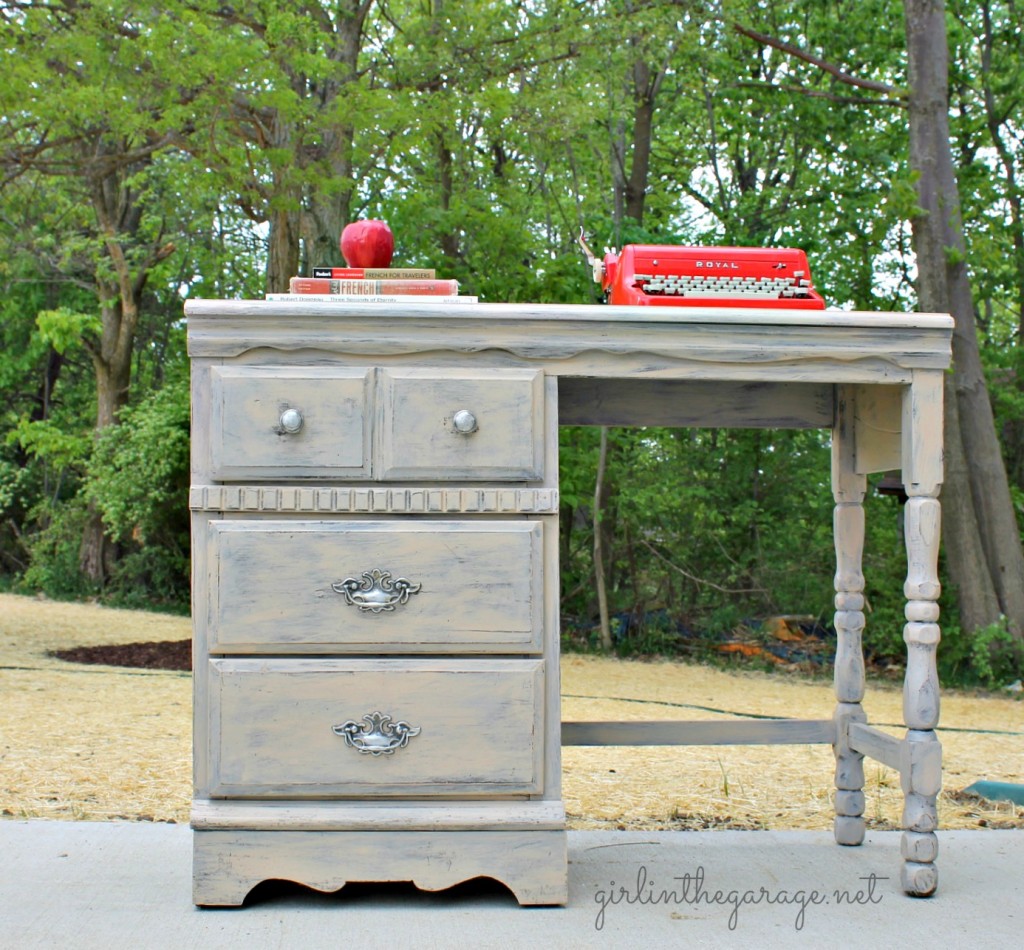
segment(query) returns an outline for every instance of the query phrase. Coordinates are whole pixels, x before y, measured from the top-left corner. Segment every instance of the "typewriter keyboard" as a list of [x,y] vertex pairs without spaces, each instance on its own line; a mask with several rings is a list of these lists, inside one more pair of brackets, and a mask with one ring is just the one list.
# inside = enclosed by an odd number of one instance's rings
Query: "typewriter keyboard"
[[635,274],[635,286],[646,294],[688,297],[723,297],[765,299],[798,298],[809,297],[811,284],[802,271],[796,271],[792,276],[780,277],[749,277],[661,275]]

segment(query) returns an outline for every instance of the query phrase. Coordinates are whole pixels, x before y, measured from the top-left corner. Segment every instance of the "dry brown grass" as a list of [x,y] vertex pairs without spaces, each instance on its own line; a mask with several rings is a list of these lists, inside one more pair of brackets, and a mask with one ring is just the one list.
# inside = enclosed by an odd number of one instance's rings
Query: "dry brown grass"
[[[4,700],[0,726],[0,814],[10,817],[187,821],[190,793],[191,678],[187,674],[71,664],[48,657],[48,651],[82,645],[188,638],[188,619],[0,595],[0,693]],[[823,829],[831,826],[832,750],[819,746],[766,747],[572,748],[563,749],[563,790],[571,828],[737,827]],[[827,719],[834,704],[829,684],[669,662],[634,662],[567,654],[562,663],[563,719],[719,719],[720,714],[685,706],[704,706],[733,712]],[[977,779],[1024,783],[1024,702],[1001,696],[947,693],[943,698],[944,791],[940,799],[940,822],[945,828],[1024,827],[1024,810],[966,798],[958,792]],[[867,763],[867,818],[877,827],[898,827],[901,803],[898,775],[887,767]],[[897,686],[871,684],[865,706],[873,723],[900,723],[902,698]]]
[[80,645],[188,638],[192,628],[185,618],[0,595],[0,692],[5,700],[0,725],[1,813],[6,816],[81,819],[124,818],[187,821],[190,793],[191,677],[187,674],[71,664],[47,656],[49,651]]
[[[575,827],[751,827],[781,829],[822,829],[831,827],[833,756],[827,745],[657,748],[567,748],[563,750],[564,796]],[[563,713],[564,719],[722,719],[722,715],[679,705],[708,707],[741,713],[801,718],[828,718],[835,704],[830,683],[667,662],[636,663],[569,655],[562,659]],[[942,701],[945,790],[939,800],[942,827],[1024,826],[1024,810],[962,796],[961,790],[977,780],[1024,782],[1024,704],[1011,698],[948,692]],[[898,828],[903,800],[897,772],[870,760],[866,764],[867,820],[875,827]],[[899,724],[902,717],[902,693],[896,685],[871,683],[864,705],[871,722]],[[1016,736],[951,731],[956,728],[1020,733]],[[886,726],[886,731],[901,736],[903,728]]]

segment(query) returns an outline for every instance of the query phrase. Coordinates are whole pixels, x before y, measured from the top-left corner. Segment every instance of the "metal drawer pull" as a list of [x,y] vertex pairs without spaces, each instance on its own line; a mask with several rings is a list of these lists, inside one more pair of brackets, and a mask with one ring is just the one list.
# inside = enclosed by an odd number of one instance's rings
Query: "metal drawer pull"
[[294,408],[290,408],[283,411],[280,416],[280,426],[283,431],[290,434],[294,434],[301,430],[304,421],[300,411]]
[[478,427],[477,419],[474,413],[467,409],[463,409],[454,413],[452,419],[455,430],[460,434],[468,435],[476,431]]
[[344,738],[347,745],[362,753],[376,756],[393,754],[397,749],[407,746],[410,739],[420,734],[421,728],[412,726],[404,721],[393,722],[390,715],[375,712],[362,717],[365,726],[353,720],[332,727],[334,733]]
[[350,577],[340,582],[332,584],[332,590],[343,595],[347,604],[357,607],[360,611],[378,613],[385,611],[394,611],[397,605],[404,605],[412,594],[418,593],[421,589],[422,584],[415,584],[404,578],[392,579],[391,572],[375,569],[361,573],[362,581]]

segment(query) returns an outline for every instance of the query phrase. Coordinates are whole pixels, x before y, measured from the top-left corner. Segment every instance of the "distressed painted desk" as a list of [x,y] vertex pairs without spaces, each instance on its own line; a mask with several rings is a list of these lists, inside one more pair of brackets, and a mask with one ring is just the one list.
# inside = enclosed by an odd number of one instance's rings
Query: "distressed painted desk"
[[[263,879],[286,878],[328,891],[355,880],[410,880],[434,890],[480,875],[501,879],[525,905],[565,903],[567,870],[559,752],[563,744],[827,743],[836,749],[835,835],[839,844],[858,845],[864,835],[864,755],[899,769],[905,794],[902,882],[909,894],[927,895],[936,888],[936,799],[941,779],[936,666],[943,376],[950,359],[951,319],[940,315],[527,305],[374,305],[295,301],[190,301],[186,306],[193,373],[193,514],[195,673],[194,901],[201,905],[235,905]],[[751,722],[561,723],[559,709],[557,426],[571,424],[832,428],[836,553],[836,707],[829,719]],[[868,472],[903,470],[907,555],[905,737],[894,739],[865,722],[862,648],[864,500]]]

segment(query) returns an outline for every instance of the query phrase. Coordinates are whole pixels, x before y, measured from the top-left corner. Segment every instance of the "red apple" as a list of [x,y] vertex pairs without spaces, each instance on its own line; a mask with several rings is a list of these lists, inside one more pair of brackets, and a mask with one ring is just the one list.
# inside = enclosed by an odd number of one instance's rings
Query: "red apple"
[[344,228],[340,238],[340,248],[347,265],[351,267],[374,268],[386,268],[390,266],[394,249],[394,240],[393,235],[387,223],[381,220],[368,219],[350,223]]

